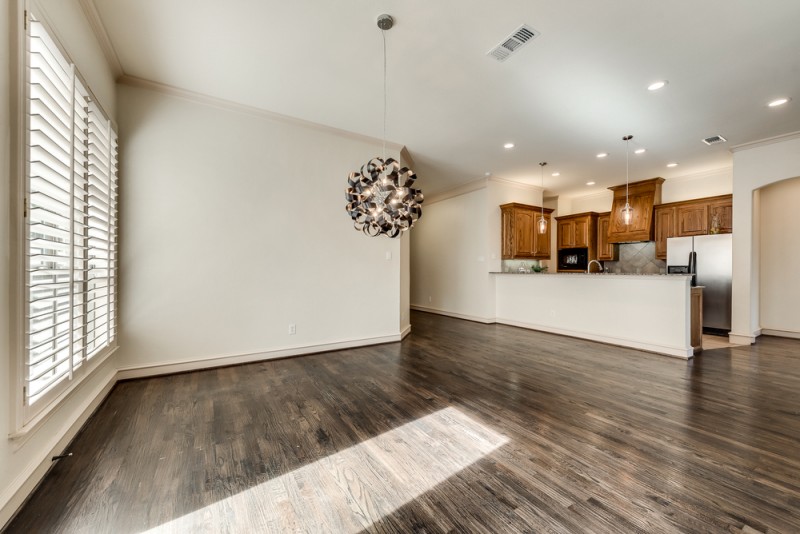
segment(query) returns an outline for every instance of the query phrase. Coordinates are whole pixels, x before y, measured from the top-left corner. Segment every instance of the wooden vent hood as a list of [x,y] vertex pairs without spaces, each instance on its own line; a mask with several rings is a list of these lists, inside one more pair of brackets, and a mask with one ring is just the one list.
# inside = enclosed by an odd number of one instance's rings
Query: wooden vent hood
[[631,183],[628,186],[628,201],[633,210],[633,217],[630,225],[625,225],[622,213],[626,200],[626,184],[608,188],[614,192],[614,195],[608,233],[608,243],[640,242],[654,240],[654,206],[661,203],[661,187],[665,179],[659,177]]

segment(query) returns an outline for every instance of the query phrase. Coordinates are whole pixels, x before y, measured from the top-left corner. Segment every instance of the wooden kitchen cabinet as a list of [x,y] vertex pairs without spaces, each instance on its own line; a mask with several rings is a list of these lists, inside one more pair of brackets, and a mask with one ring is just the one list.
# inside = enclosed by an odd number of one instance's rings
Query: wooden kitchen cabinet
[[617,261],[618,257],[619,245],[614,243],[609,243],[608,236],[611,214],[611,212],[607,212],[598,214],[597,223],[597,247],[598,251],[597,255],[597,259],[601,261]]
[[708,233],[708,204],[704,202],[698,202],[678,206],[676,209],[677,235],[682,236],[704,235]]
[[676,208],[673,206],[657,206],[655,209],[655,252],[656,258],[666,260],[667,254],[667,239],[676,236],[676,226],[675,222],[676,216]]
[[671,237],[681,237],[699,235],[705,235],[712,232],[712,227],[715,214],[719,222],[719,233],[732,233],[733,212],[732,195],[723,195],[721,196],[709,197],[658,205],[655,208],[655,240],[656,258],[666,260],[667,254],[667,239]]
[[[500,206],[502,222],[501,227],[501,255],[502,259],[550,259],[550,224],[551,214],[553,210],[519,203],[508,203]],[[538,233],[538,220],[542,215],[542,211],[547,222],[547,231],[543,234]]]
[[598,214],[595,212],[587,212],[566,216],[556,217],[557,223],[557,241],[559,249],[566,248],[590,248],[595,249],[597,242],[597,220]]
[[718,232],[715,233],[732,233],[733,213],[732,195],[730,198],[709,202],[708,207],[708,223],[709,233],[713,233],[713,224],[715,215],[719,221]]
[[566,248],[575,248],[575,220],[558,220],[558,219],[557,232],[557,249]]

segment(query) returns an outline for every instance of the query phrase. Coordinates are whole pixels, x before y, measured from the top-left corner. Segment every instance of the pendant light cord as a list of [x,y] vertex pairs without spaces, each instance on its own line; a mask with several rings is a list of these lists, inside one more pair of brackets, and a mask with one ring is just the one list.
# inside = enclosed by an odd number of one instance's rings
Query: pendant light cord
[[383,95],[384,99],[383,104],[383,160],[386,161],[386,135],[387,113],[387,62],[385,30],[381,30],[383,41]]
[[626,206],[629,202],[629,139],[626,139]]

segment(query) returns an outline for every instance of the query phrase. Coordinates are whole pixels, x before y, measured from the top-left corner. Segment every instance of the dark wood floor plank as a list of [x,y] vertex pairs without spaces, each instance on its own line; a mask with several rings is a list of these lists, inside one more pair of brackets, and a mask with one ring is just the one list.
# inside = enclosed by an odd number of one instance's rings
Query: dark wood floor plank
[[689,362],[592,342],[499,325],[486,325],[415,312],[413,334],[400,343],[119,383],[69,447],[74,456],[57,463],[5,532],[227,532],[580,532],[800,532],[800,341],[764,336],[754,346],[711,349]]

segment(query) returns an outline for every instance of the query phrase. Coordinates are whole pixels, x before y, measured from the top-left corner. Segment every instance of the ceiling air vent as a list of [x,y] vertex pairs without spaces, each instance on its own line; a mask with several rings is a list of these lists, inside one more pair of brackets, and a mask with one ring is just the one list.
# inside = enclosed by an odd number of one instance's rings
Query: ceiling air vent
[[723,137],[719,135],[715,135],[715,136],[708,137],[702,140],[704,143],[710,146],[715,144],[722,143],[726,142],[727,140]]
[[505,39],[486,54],[494,57],[498,62],[503,62],[529,42],[540,35],[538,31],[527,25],[523,25]]

